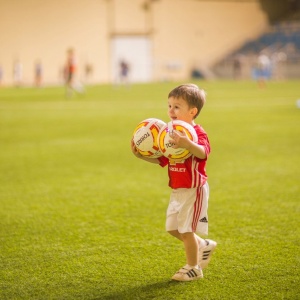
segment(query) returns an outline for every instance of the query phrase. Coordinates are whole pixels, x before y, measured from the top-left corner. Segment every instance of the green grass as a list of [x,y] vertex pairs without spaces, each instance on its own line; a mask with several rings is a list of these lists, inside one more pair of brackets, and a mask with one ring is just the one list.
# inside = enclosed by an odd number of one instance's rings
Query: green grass
[[300,284],[299,275],[300,261],[299,236],[300,188],[300,111],[294,104],[300,97],[300,81],[269,83],[267,89],[259,89],[254,82],[204,82],[197,82],[207,91],[208,101],[198,120],[209,134],[212,149],[207,168],[211,192],[209,210],[209,237],[219,243],[209,267],[204,272],[204,280],[188,283],[171,282],[170,278],[185,262],[183,246],[164,231],[165,214],[170,191],[167,185],[167,170],[136,159],[131,153],[129,143],[133,129],[139,121],[149,117],[156,117],[167,121],[167,94],[177,83],[134,85],[129,89],[106,86],[89,86],[86,96],[65,100],[63,88],[24,89],[2,88],[0,94],[0,299],[230,299],[300,299]]

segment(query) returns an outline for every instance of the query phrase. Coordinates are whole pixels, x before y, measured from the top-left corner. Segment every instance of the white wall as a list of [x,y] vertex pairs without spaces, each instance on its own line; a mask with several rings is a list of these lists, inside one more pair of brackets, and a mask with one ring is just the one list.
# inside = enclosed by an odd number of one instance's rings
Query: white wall
[[14,60],[19,59],[23,65],[24,74],[23,78],[25,84],[32,84],[34,75],[34,64],[37,59],[42,62],[44,70],[44,81],[51,84],[61,81],[60,72],[65,61],[66,53],[67,48],[71,47],[75,48],[80,68],[80,76],[83,76],[83,68],[85,63],[90,62],[94,67],[93,79],[97,81],[105,81],[108,67],[108,48],[107,43],[106,4],[104,1],[90,0],[84,1],[60,0],[43,1],[35,0],[11,0],[9,1],[0,1],[0,63],[4,70],[4,79],[7,84],[11,83],[12,79],[12,68]]

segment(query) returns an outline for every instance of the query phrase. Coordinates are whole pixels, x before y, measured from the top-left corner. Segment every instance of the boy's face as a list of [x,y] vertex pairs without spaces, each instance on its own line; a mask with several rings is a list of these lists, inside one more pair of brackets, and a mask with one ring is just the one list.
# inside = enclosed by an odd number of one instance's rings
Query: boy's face
[[168,114],[171,120],[181,120],[186,122],[190,124],[193,124],[194,116],[195,116],[197,112],[197,108],[196,107],[190,108],[185,100],[181,98],[177,98],[171,97],[168,100]]

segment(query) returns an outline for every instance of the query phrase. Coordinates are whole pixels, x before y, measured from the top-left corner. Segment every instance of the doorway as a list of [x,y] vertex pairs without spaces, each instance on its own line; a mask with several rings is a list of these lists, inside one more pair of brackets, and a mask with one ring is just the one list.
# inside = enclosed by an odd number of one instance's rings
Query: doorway
[[129,68],[128,77],[128,81],[131,83],[146,82],[150,82],[152,79],[152,47],[151,42],[149,38],[144,36],[119,36],[112,38],[111,45],[111,66],[112,82],[118,82],[120,78],[120,64],[122,60],[127,63]]

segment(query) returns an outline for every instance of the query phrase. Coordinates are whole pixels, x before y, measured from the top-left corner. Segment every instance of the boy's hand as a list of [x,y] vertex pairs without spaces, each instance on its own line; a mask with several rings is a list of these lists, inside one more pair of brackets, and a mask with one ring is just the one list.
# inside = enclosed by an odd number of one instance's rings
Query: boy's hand
[[174,130],[170,134],[171,139],[169,141],[174,144],[173,148],[177,149],[178,148],[183,148],[187,149],[190,145],[191,141],[188,137],[185,131],[181,132]]
[[131,148],[132,152],[137,158],[141,158],[142,156],[136,147],[134,142],[132,137],[131,142]]

